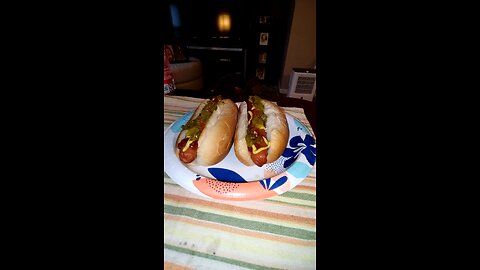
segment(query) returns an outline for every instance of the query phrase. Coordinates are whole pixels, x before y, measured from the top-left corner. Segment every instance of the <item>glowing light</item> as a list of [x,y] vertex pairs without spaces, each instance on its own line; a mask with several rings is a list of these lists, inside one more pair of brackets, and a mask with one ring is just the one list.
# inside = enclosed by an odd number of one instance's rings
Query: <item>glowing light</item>
[[217,20],[218,24],[218,28],[221,33],[230,31],[231,27],[231,19],[229,14],[227,13],[220,13]]

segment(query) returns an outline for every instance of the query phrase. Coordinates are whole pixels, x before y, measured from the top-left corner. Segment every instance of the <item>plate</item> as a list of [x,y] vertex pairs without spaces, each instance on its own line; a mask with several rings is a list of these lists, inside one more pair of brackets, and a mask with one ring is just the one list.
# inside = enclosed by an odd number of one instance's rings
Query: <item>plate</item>
[[[188,164],[180,163],[185,167],[197,174],[213,179],[220,180],[226,182],[250,182],[257,181],[273,177],[286,171],[296,160],[300,155],[292,154],[290,149],[287,147],[283,154],[274,162],[266,164],[261,167],[255,165],[251,166],[246,166],[238,160],[235,154],[234,147],[231,147],[230,151],[222,161],[211,166],[203,166],[199,165],[194,162]],[[182,126],[186,124],[191,117],[193,111],[183,116],[173,123],[170,129],[174,134],[166,134],[165,141],[166,156],[171,156],[178,159],[175,153],[177,148],[175,146],[178,135],[181,130]],[[286,113],[286,117],[289,129],[289,142],[299,137],[303,139],[309,130],[304,127],[298,128],[300,121]],[[171,165],[178,165],[176,164],[168,164]]]
[[286,113],[290,133],[288,145],[281,157],[276,161],[261,167],[253,166],[249,167],[244,165],[237,160],[232,147],[226,158],[219,163],[208,167],[198,168],[202,166],[185,166],[178,158],[175,153],[175,141],[182,127],[188,120],[194,112],[189,112],[170,125],[164,132],[164,165],[165,171],[173,181],[189,191],[202,196],[216,199],[233,200],[258,200],[284,193],[299,184],[310,172],[315,164],[316,154],[316,143],[310,131],[297,119]]

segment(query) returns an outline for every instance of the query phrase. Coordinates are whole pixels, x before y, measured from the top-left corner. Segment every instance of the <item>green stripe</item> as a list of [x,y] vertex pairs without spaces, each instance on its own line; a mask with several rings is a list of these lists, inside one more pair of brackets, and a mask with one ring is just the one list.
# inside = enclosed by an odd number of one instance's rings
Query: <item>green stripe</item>
[[275,196],[270,198],[273,200],[278,201],[289,203],[291,203],[298,204],[304,206],[316,206],[316,201],[308,201],[295,198],[293,198],[285,196]]
[[311,201],[316,201],[316,195],[312,194],[302,193],[289,191],[282,194],[280,196],[292,198],[304,200]]
[[279,203],[284,204],[296,206],[306,207],[313,208],[314,208],[315,210],[316,206],[302,204],[290,202],[288,202],[276,199],[279,197],[277,196],[273,196],[275,197],[272,197],[265,199],[267,201]]
[[185,248],[179,247],[164,243],[164,248],[179,252],[190,255],[209,259],[226,263],[243,267],[250,269],[266,269],[277,270],[280,268],[275,268],[267,267],[250,263],[245,262],[218,256],[208,254],[192,250]]
[[228,225],[236,227],[265,232],[302,239],[309,240],[316,240],[316,232],[309,231],[303,229],[291,228],[278,225],[255,221],[253,221],[236,218],[205,212],[193,209],[182,207],[177,207],[164,204],[164,212],[176,215],[188,216],[194,218]]
[[180,186],[178,184],[169,182],[164,182],[164,184],[174,186]]

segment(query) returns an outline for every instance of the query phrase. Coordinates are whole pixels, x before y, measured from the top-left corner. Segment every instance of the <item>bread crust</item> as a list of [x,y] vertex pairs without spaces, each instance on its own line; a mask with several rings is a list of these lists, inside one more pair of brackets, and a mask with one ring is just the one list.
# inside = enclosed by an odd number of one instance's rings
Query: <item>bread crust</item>
[[[265,126],[267,135],[267,139],[270,143],[270,146],[267,152],[267,163],[271,163],[278,159],[281,156],[287,145],[289,137],[289,130],[287,121],[284,110],[282,108],[271,102],[266,100],[262,100],[264,107],[264,112],[267,116],[267,120]],[[251,166],[255,165],[250,156],[245,138],[247,133],[248,121],[247,102],[242,102],[239,107],[238,117],[236,131],[234,141],[234,149],[238,160],[247,166]]]
[[239,107],[237,124],[236,129],[234,141],[234,149],[237,159],[242,163],[247,166],[251,166],[255,165],[250,156],[245,138],[247,133],[248,121],[247,102],[242,102]]
[[264,107],[264,111],[267,116],[266,127],[267,134],[267,138],[271,144],[268,150],[267,163],[272,163],[280,157],[284,151],[287,145],[289,137],[289,130],[287,121],[286,116],[284,110],[280,107],[269,101],[263,100]]
[[[229,99],[222,99],[217,105],[217,109],[213,112],[208,121],[198,140],[197,157],[191,164],[194,165],[211,166],[223,160],[227,155],[233,143],[233,139],[235,131],[237,119],[237,115],[238,107]],[[182,130],[179,135],[175,144],[177,158],[179,155],[178,143],[185,138],[186,131]],[[192,115],[191,119],[198,116],[206,104],[208,99],[200,104]]]

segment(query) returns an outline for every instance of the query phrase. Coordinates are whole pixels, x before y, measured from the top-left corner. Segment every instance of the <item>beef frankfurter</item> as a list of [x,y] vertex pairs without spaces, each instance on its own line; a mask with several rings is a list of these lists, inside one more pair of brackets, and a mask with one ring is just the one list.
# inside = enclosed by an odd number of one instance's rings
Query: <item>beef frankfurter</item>
[[284,110],[277,105],[269,101],[256,96],[250,96],[247,102],[242,102],[239,107],[238,117],[234,141],[234,149],[238,160],[247,166],[251,166],[256,165],[260,167],[267,163],[271,163],[279,158],[285,149],[287,145],[289,137],[289,129]]
[[238,108],[230,99],[223,99],[220,95],[201,103],[194,112],[188,122],[182,128],[176,141],[176,154],[183,163],[190,163],[205,166],[210,166],[219,162],[225,158],[231,148],[236,125]]

